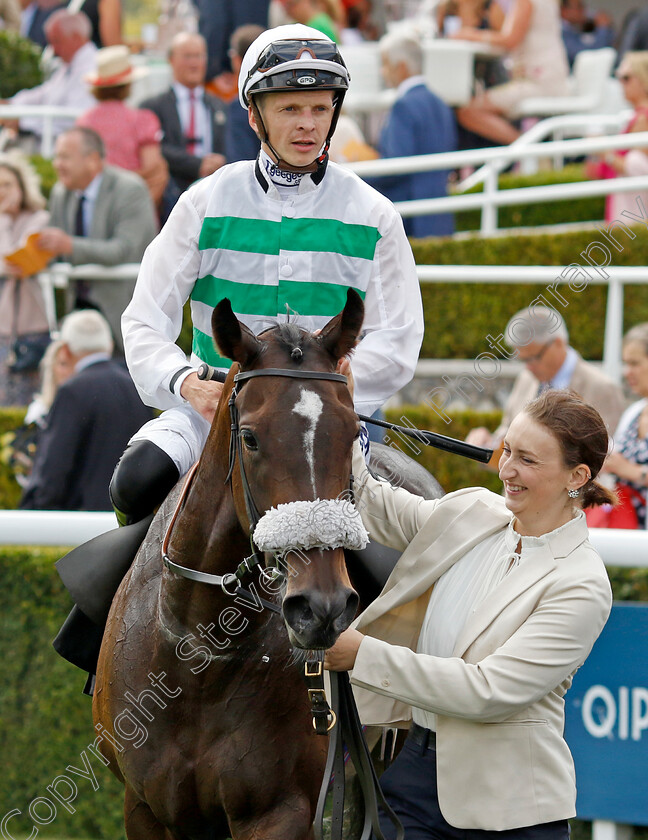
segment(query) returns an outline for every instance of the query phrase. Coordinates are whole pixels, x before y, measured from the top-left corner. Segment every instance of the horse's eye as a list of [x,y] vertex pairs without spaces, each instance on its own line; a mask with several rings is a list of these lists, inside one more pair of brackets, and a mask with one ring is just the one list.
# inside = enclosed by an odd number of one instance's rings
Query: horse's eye
[[243,442],[246,448],[254,451],[258,449],[258,442],[255,436],[251,431],[247,429],[243,429],[240,434]]

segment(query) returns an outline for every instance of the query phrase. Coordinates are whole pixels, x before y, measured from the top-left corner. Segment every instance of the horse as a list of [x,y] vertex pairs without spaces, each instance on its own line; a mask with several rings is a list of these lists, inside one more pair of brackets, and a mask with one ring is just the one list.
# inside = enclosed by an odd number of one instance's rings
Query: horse
[[[327,738],[315,734],[309,694],[302,674],[305,652],[328,649],[353,619],[359,603],[344,564],[343,538],[283,551],[282,576],[272,565],[278,553],[266,548],[259,568],[250,561],[251,532],[258,517],[255,535],[271,514],[277,514],[281,534],[292,514],[296,529],[318,519],[320,508],[335,519],[344,510],[360,519],[349,498],[352,447],[360,427],[344,377],[335,373],[338,360],[352,351],[362,327],[363,305],[358,294],[350,290],[344,310],[315,335],[289,324],[278,325],[256,336],[237,320],[227,299],[217,304],[212,317],[213,338],[222,355],[233,360],[202,456],[192,476],[181,481],[157,513],[145,540],[112,603],[100,652],[93,706],[97,747],[112,771],[125,785],[124,814],[127,840],[309,840],[326,756]],[[238,569],[258,575],[243,596],[233,573]]]

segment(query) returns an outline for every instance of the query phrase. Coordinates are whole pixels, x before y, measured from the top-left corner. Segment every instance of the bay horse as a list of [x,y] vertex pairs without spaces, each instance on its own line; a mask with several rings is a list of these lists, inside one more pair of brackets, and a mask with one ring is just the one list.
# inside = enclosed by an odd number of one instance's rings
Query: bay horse
[[[362,326],[363,306],[360,296],[350,290],[345,307],[317,336],[286,323],[255,336],[235,318],[228,300],[220,301],[212,316],[213,337],[222,355],[233,360],[205,448],[189,486],[173,491],[156,516],[147,537],[113,601],[101,648],[93,706],[97,743],[111,769],[125,784],[125,823],[128,840],[308,840],[313,836],[312,825],[329,740],[315,733],[299,649],[328,649],[353,619],[359,601],[347,575],[342,547],[308,547],[295,556],[279,588],[271,573],[264,570],[255,583],[269,582],[264,593],[281,613],[263,607],[260,598],[235,598],[231,575],[250,554],[251,508],[262,514],[298,502],[312,512],[322,500],[336,500],[349,491],[352,446],[360,427],[347,386],[335,372],[338,360],[353,350]],[[229,585],[217,586],[205,583],[200,573],[224,575]],[[190,576],[176,574],[182,567]]]

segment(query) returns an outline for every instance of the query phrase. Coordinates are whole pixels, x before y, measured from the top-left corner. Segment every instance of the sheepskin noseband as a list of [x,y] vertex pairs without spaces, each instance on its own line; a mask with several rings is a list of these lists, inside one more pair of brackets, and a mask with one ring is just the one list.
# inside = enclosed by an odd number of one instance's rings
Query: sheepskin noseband
[[332,549],[340,547],[359,550],[368,544],[368,534],[362,522],[359,512],[353,503],[344,499],[326,499],[328,500],[300,501],[281,504],[268,510],[260,519],[254,531],[253,539],[260,550],[283,554],[290,550],[308,550],[314,548]]

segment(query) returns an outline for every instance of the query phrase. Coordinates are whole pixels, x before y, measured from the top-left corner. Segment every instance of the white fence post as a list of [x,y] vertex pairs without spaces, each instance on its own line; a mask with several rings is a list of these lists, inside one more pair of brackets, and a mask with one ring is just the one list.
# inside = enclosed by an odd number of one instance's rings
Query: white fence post
[[493,199],[498,189],[498,170],[494,163],[486,166],[486,172],[484,180],[484,203],[482,208],[481,227],[481,232],[482,236],[491,236],[496,232],[498,224],[498,209]]
[[592,840],[631,840],[633,833],[633,828],[629,825],[603,820],[595,820],[592,824]]
[[608,280],[608,292],[605,323],[603,362],[603,369],[614,382],[620,383],[622,379],[622,363],[620,349],[622,345],[623,331],[624,290],[623,283],[618,277],[610,276]]

